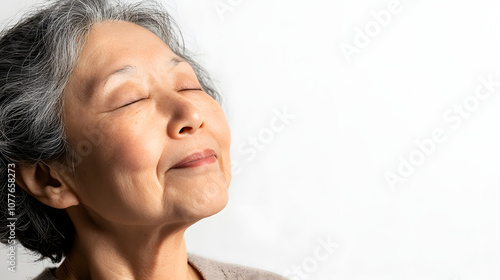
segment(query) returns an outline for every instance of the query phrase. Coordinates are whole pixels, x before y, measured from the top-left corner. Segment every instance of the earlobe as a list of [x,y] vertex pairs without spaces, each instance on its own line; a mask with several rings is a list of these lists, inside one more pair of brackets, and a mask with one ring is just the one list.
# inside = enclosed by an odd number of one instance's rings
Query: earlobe
[[73,190],[69,187],[66,181],[54,170],[50,167],[42,163],[37,163],[34,165],[19,165],[17,169],[16,184],[28,193],[43,203],[54,208],[63,209],[79,204],[79,201]]

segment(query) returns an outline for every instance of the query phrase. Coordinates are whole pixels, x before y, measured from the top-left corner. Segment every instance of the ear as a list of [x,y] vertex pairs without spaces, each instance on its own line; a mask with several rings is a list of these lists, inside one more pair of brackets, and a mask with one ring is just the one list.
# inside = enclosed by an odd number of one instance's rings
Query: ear
[[79,204],[79,199],[63,178],[59,174],[55,168],[52,168],[42,163],[38,163],[30,166],[24,165],[18,165],[16,177],[16,183],[24,190],[44,204],[59,209],[64,209]]

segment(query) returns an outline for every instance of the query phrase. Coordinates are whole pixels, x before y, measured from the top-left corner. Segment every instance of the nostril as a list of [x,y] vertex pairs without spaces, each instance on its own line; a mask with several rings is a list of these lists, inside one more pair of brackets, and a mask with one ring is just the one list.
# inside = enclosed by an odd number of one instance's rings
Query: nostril
[[179,134],[181,134],[185,132],[190,130],[192,128],[188,127],[182,127],[179,132]]
[[182,123],[175,122],[171,124],[171,128],[168,129],[169,133],[172,133],[171,137],[182,137],[195,134],[203,125],[203,122],[199,123],[198,122],[194,123],[195,122],[191,123],[186,122]]

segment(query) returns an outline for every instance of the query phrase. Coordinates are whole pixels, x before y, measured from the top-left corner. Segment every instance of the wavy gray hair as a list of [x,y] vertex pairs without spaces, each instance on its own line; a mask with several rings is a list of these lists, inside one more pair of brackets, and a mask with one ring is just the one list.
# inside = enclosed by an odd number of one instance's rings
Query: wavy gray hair
[[[51,2],[25,16],[24,20],[0,33],[0,175],[0,220],[3,225],[7,225],[8,211],[7,200],[8,194],[7,165],[12,163],[29,165],[37,163],[75,165],[71,163],[74,155],[74,150],[65,139],[62,115],[62,95],[67,82],[75,67],[85,40],[94,23],[111,20],[119,20],[131,22],[146,28],[158,36],[179,56],[188,61],[195,71],[204,90],[220,103],[220,97],[206,71],[192,59],[192,55],[185,49],[182,37],[171,17],[159,3],[152,1],[142,1],[142,3],[123,3],[116,0],[60,0]],[[70,220],[65,211],[44,205],[16,185],[16,222],[15,237],[24,247],[40,254],[41,258],[49,258],[54,262],[59,262],[71,246],[74,229]],[[7,244],[11,234],[9,228],[0,227],[0,242]]]

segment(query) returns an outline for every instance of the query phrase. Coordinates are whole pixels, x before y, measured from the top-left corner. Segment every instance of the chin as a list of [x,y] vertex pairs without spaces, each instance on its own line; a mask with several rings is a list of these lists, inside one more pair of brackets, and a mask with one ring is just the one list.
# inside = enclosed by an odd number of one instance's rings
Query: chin
[[198,196],[185,205],[179,209],[178,214],[182,220],[187,222],[192,223],[211,216],[216,214],[223,210],[226,206],[228,202],[228,194],[227,190],[220,190],[212,189],[212,191],[207,192],[202,196]]

